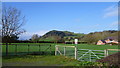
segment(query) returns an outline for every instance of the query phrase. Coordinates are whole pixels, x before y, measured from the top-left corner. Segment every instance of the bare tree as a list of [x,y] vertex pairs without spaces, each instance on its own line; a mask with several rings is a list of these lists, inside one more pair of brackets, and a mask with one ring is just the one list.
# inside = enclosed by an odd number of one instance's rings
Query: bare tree
[[[2,22],[0,23],[2,26],[2,30],[1,28],[2,32],[2,37],[4,38],[4,36],[6,41],[6,38],[9,38],[13,36],[17,36],[24,32],[25,32],[25,30],[20,28],[24,25],[25,21],[25,16],[22,16],[21,11],[17,9],[12,7],[8,7],[7,9],[7,7],[3,7],[2,12]],[[4,41],[4,39],[2,40]],[[6,42],[8,42],[7,40]]]
[[9,43],[15,39],[15,40],[18,39],[18,35],[19,35],[24,32],[25,32],[25,30],[21,28],[24,24],[25,22],[25,16],[22,16],[21,11],[15,8],[11,7],[3,7],[2,10],[2,19],[0,23],[2,25],[2,29],[0,29],[2,33],[2,42],[6,43],[6,56],[8,53],[8,43]]

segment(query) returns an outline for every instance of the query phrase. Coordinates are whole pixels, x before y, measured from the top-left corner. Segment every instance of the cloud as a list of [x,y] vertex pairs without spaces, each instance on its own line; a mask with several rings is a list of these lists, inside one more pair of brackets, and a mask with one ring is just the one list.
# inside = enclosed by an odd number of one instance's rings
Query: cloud
[[102,17],[106,18],[116,16],[118,16],[118,6],[114,5],[112,6],[111,6],[107,8],[104,10],[105,12],[104,16]]
[[19,40],[27,40],[31,38],[33,34],[39,34],[37,35],[41,36],[48,32],[48,30],[41,30],[43,31],[33,32],[26,32],[20,35],[19,36]]

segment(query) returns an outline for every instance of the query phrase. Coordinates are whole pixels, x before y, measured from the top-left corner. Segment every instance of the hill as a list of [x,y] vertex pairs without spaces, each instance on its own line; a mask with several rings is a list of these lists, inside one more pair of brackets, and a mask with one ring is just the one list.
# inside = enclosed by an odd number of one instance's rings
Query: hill
[[99,40],[104,40],[108,38],[111,38],[117,41],[118,41],[118,35],[119,37],[118,33],[119,35],[119,31],[113,30],[108,30],[104,31],[98,32],[93,32],[88,34],[83,38],[81,39],[89,43],[93,43],[94,44]]
[[118,38],[119,34],[118,36],[119,32],[120,31],[113,30],[109,30],[98,32],[94,32],[87,34],[80,33],[76,33],[68,31],[61,31],[54,30],[47,32],[47,33],[40,37],[39,38],[37,41],[47,41],[52,42],[50,41],[55,42],[60,42],[71,41],[75,41],[73,40],[77,38],[79,41],[79,42],[83,41],[81,42],[86,42],[92,44],[97,44],[95,43],[99,40],[104,40],[108,38],[111,38],[117,41],[118,41],[119,37]]
[[75,38],[80,38],[78,37],[84,36],[84,34],[71,32],[67,31],[61,31],[53,30],[51,31],[50,31],[44,35],[38,40],[41,41],[63,41],[71,39],[69,40],[71,40]]

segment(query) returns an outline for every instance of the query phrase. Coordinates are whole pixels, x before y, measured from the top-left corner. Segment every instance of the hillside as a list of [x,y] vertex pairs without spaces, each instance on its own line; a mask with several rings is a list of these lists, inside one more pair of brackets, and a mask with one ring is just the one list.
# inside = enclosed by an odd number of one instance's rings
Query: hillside
[[107,31],[96,32],[90,33],[86,35],[86,36],[82,38],[83,41],[87,41],[86,42],[95,44],[98,40],[104,40],[110,38],[114,39],[114,40],[118,41],[119,35],[118,36],[119,32],[120,31],[112,30],[105,30]]
[[71,41],[75,41],[73,40],[77,38],[79,41],[86,42],[92,44],[97,44],[95,43],[99,40],[104,40],[108,38],[111,38],[117,41],[118,41],[119,36],[118,38],[119,31],[113,30],[109,30],[98,32],[94,32],[87,34],[80,33],[76,33],[68,31],[61,31],[54,30],[50,31],[45,34],[39,38],[39,41],[49,41],[60,42]]
[[44,35],[38,40],[43,41],[62,41],[76,38],[83,36],[84,36],[84,34],[71,32],[67,31],[61,31],[53,30],[51,31],[50,31]]
[[50,36],[59,36],[63,38],[65,36],[74,36],[74,33],[73,32],[63,31],[51,30],[53,31],[50,31],[44,35],[42,36],[45,38],[49,37]]

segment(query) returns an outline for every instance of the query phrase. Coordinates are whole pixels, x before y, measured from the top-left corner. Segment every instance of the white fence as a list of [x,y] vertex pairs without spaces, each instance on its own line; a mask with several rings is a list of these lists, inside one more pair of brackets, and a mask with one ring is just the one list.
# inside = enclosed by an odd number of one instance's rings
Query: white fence
[[77,47],[75,46],[68,46],[56,45],[55,48],[55,55],[62,55],[74,58],[81,61],[95,61],[95,60],[103,58],[109,55],[109,51],[112,50],[116,51],[114,50],[119,51],[120,51],[119,49],[109,49],[101,50],[97,50],[83,49],[77,49]]

